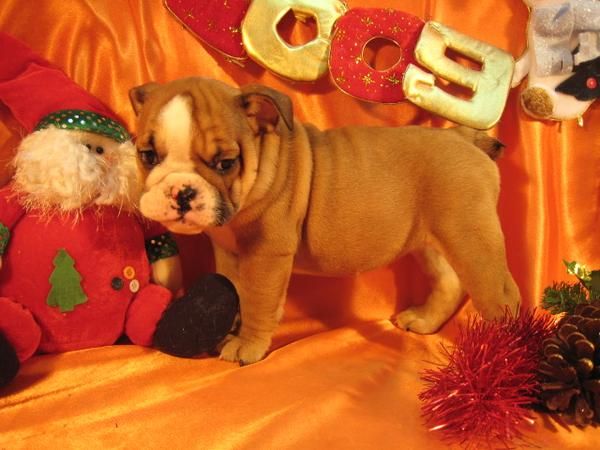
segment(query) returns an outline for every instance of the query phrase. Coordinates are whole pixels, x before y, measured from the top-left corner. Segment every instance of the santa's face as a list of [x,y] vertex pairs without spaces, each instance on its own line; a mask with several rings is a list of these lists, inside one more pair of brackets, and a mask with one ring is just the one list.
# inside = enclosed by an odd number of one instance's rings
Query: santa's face
[[137,203],[141,182],[137,161],[135,148],[131,142],[119,143],[109,138],[90,132],[67,130],[50,127],[32,133],[21,142],[14,160],[15,172],[15,189],[23,195],[26,206],[48,212],[55,210],[62,212],[80,210],[92,205],[111,205],[130,210]]

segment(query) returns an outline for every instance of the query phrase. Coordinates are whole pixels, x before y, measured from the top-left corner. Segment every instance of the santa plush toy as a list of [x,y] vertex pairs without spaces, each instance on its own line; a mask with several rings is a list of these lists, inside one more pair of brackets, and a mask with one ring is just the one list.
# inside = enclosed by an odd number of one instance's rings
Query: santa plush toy
[[[20,364],[37,352],[58,352],[113,344],[124,332],[134,344],[148,346],[154,343],[155,332],[160,321],[162,341],[158,346],[171,353],[191,356],[204,348],[198,348],[198,333],[189,333],[194,329],[217,339],[231,328],[237,298],[230,283],[220,279],[204,280],[202,288],[176,302],[178,307],[164,315],[181,283],[181,273],[175,240],[156,225],[144,221],[135,209],[140,187],[136,150],[120,120],[104,104],[77,85],[62,72],[15,39],[0,32],[0,99],[29,133],[20,144],[13,162],[15,172],[12,182],[0,190],[0,387],[15,376]],[[204,324],[193,317],[212,313],[202,306],[209,296],[229,299],[229,312],[220,330],[199,330]]]

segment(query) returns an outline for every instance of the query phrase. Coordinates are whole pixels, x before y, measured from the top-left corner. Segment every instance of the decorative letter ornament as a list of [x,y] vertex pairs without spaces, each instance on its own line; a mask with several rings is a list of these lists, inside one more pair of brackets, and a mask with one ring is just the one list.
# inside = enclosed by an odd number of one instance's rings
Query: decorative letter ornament
[[[420,18],[403,12],[390,9],[375,9],[357,8],[349,11],[336,22],[332,42],[329,62],[332,79],[341,90],[359,99],[387,103],[396,103],[406,99],[401,84],[408,65],[415,62],[414,49],[424,24]],[[401,50],[400,59],[392,66],[384,70],[376,70],[365,61],[363,53],[368,43],[375,38],[384,38],[396,44]]]
[[235,60],[245,60],[247,56],[241,37],[241,23],[245,15],[251,0],[165,0],[165,6],[189,31],[206,44]]
[[[386,103],[396,103],[406,99],[423,108],[455,122],[480,129],[488,129],[495,125],[502,115],[513,75],[514,61],[511,55],[498,48],[460,33],[436,22],[424,23],[420,18],[389,8],[348,8],[343,0],[165,0],[166,7],[189,29],[208,44],[235,60],[248,56],[277,75],[294,81],[315,81],[330,70],[333,82],[344,92],[362,100]],[[580,33],[579,53],[572,58],[560,51],[559,63],[568,65],[573,59],[576,76],[559,78],[562,83],[553,93],[589,105],[589,97],[600,94],[596,73],[600,74],[600,59],[591,61],[591,55],[600,56],[598,35],[594,32]],[[277,27],[290,10],[300,22],[313,17],[317,25],[317,37],[302,45],[289,45],[279,33]],[[375,69],[366,62],[363,53],[373,39],[387,40],[398,46],[401,56],[396,63],[384,70]],[[463,99],[436,87],[436,81],[455,84],[472,91],[471,99]],[[481,64],[481,70],[473,70],[454,61],[445,55],[448,48]],[[600,5],[591,0],[570,0],[586,11],[587,4]],[[579,14],[593,27],[598,15]],[[553,70],[556,61],[551,56],[546,69]],[[545,27],[539,26],[536,30],[543,34]]]
[[[488,129],[495,125],[502,114],[508,94],[514,63],[512,56],[502,50],[467,36],[436,22],[428,22],[425,26],[416,47],[416,59],[423,66],[434,73],[428,73],[411,64],[406,73],[403,86],[408,100],[425,109],[436,113],[453,121],[479,129]],[[435,78],[434,74],[453,83],[470,89],[473,93],[472,99],[464,100],[449,94],[435,86]],[[469,69],[446,57],[445,53],[448,47],[483,65],[480,71]]]
[[[328,72],[328,57],[330,45],[330,37],[334,22],[348,10],[344,2],[337,0],[253,0],[242,25],[242,37],[244,45],[248,53],[254,60],[281,76],[290,79],[301,81],[314,81]],[[277,25],[289,10],[293,11],[297,18],[301,20],[313,16],[317,23],[317,38],[303,45],[293,46],[284,41],[277,31]]]

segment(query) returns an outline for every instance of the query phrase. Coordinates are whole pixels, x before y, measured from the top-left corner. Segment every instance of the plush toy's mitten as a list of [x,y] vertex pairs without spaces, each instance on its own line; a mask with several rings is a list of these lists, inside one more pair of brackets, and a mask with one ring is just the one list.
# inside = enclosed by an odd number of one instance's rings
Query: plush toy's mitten
[[172,299],[172,295],[169,290],[161,286],[154,284],[150,284],[142,289],[137,293],[128,310],[125,325],[125,332],[132,342],[138,345],[147,346],[152,345],[153,337],[158,322]]
[[190,357],[213,351],[232,329],[239,310],[239,299],[234,286],[226,277],[218,274],[207,274],[200,278],[188,291],[183,297],[173,302],[168,308],[159,322],[154,337],[154,346],[164,352],[175,356]]
[[19,360],[15,350],[1,332],[0,334],[0,388],[8,384],[16,375],[20,366]]

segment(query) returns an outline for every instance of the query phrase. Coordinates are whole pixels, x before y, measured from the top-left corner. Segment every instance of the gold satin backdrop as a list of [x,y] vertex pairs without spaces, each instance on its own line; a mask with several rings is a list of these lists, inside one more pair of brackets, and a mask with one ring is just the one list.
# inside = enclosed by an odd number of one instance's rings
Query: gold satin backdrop
[[[275,339],[274,350],[264,362],[242,368],[215,359],[187,360],[173,358],[150,349],[123,345],[55,355],[38,356],[26,363],[14,383],[0,395],[0,449],[60,448],[65,449],[147,448],[274,449],[289,448],[424,449],[449,448],[425,429],[419,416],[419,372],[439,357],[439,342],[450,342],[472,308],[470,303],[437,335],[424,337],[396,330],[384,319],[427,293],[426,282],[408,257],[387,268],[350,278],[326,280],[297,275],[292,280],[286,312]],[[160,0],[1,0],[0,29],[24,41],[113,108],[133,130],[134,119],[126,93],[130,87],[153,80],[164,81],[191,75],[214,77],[233,84],[260,82],[284,91],[293,99],[296,117],[326,127],[354,124],[448,126],[446,122],[407,102],[395,106],[361,102],[340,92],[326,77],[313,84],[284,81],[249,60],[244,68],[228,62],[221,54],[201,44],[168,13]],[[517,88],[511,92],[504,115],[493,131],[508,147],[499,165],[503,182],[499,210],[506,237],[509,263],[527,305],[537,304],[544,287],[554,280],[567,280],[561,259],[576,259],[594,268],[600,267],[600,240],[597,233],[600,149],[600,108],[594,104],[586,114],[583,129],[575,123],[545,123],[529,119],[520,109]],[[450,26],[463,33],[498,46],[518,57],[524,48],[528,12],[521,0],[348,0],[349,7],[391,7]],[[600,430],[567,430],[540,417],[530,431],[531,442],[545,449],[592,449],[600,439]],[[198,273],[212,269],[210,246],[203,236],[180,238],[188,283]],[[9,160],[22,133],[5,108],[0,105],[0,181],[7,181]],[[297,40],[306,33],[301,26],[287,30]],[[386,58],[385,47],[378,58]]]

